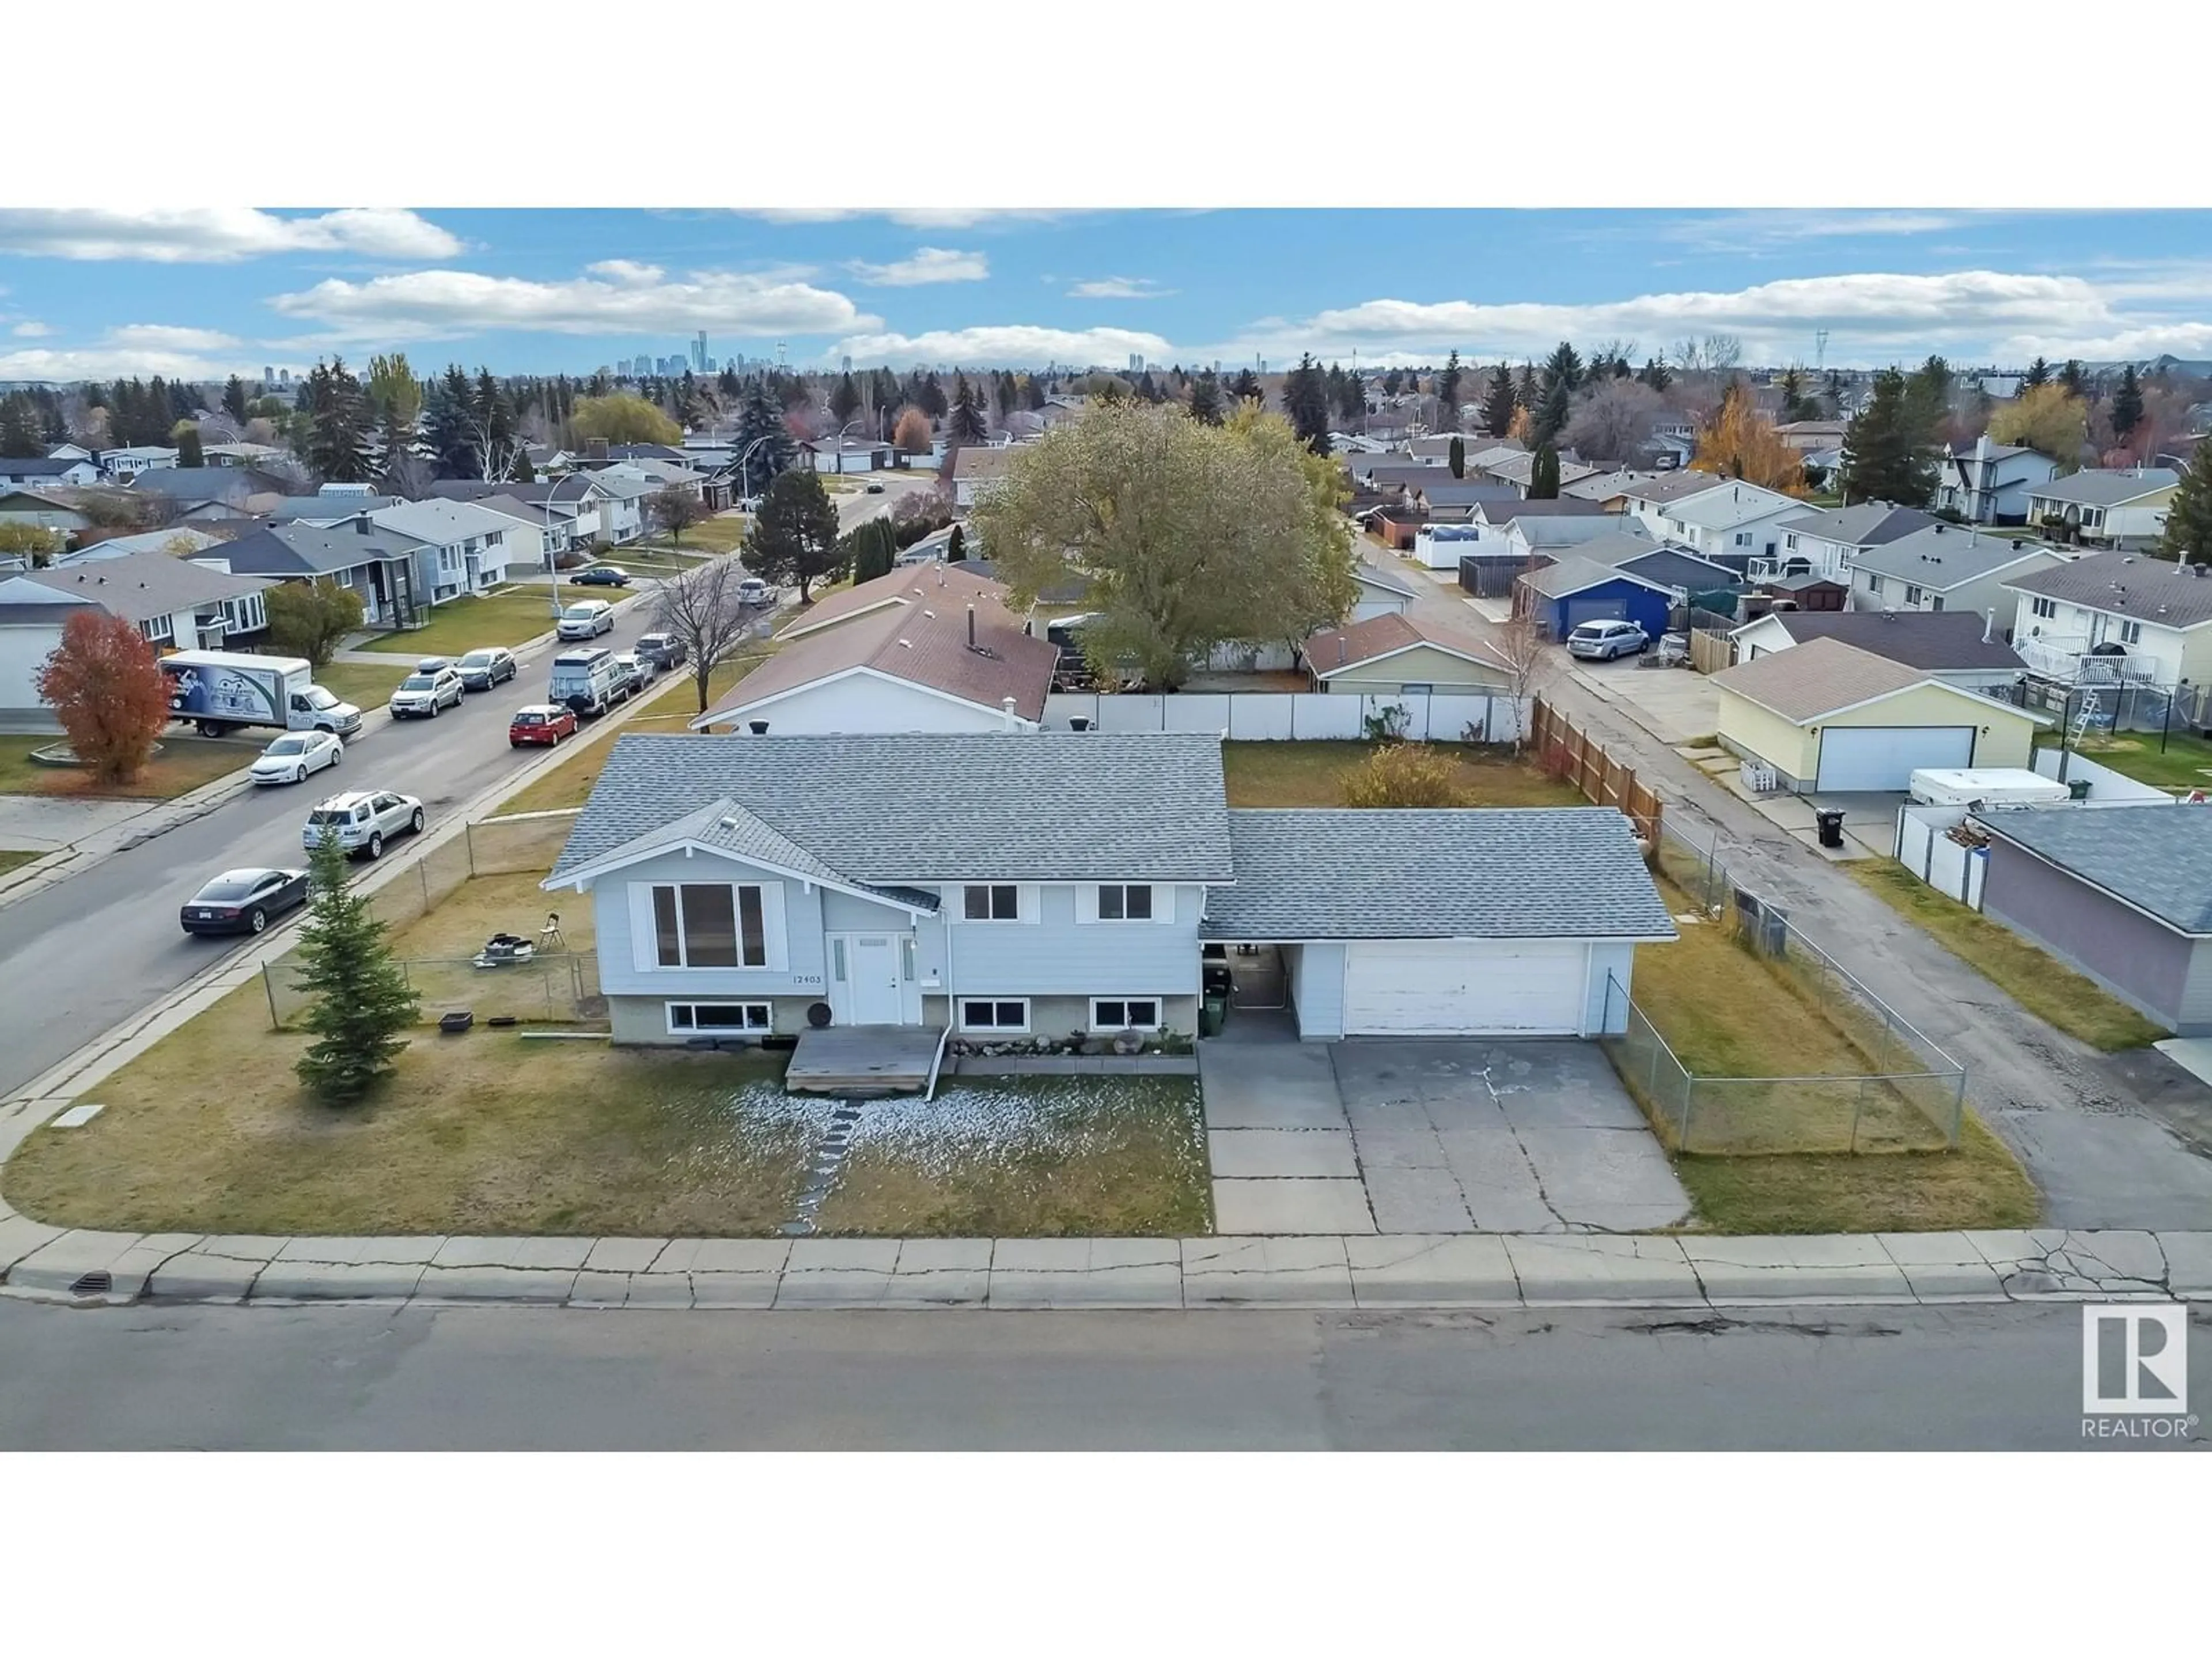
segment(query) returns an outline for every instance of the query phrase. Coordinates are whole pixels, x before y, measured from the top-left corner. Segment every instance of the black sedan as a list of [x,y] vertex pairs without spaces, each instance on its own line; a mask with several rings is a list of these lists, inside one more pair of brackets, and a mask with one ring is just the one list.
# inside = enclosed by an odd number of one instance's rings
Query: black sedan
[[309,872],[301,869],[248,868],[225,872],[208,882],[180,910],[180,925],[187,934],[260,933],[275,919],[307,902],[309,896]]
[[628,573],[618,567],[609,565],[598,565],[580,572],[570,578],[572,584],[578,586],[604,586],[621,587],[629,586],[633,579]]

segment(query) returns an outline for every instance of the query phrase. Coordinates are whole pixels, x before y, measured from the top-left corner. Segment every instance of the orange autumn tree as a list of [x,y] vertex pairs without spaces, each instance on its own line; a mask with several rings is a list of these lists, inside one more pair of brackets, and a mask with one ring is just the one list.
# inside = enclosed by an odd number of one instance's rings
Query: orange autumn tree
[[159,668],[154,649],[133,623],[106,611],[87,609],[70,614],[64,626],[60,645],[47,659],[36,677],[39,696],[52,707],[76,756],[90,766],[96,781],[110,785],[130,782],[143,770],[171,715],[169,681]]
[[1719,409],[1700,434],[1692,468],[1796,495],[1807,495],[1802,456],[1778,436],[1772,424],[1753,407],[1741,382],[1729,385]]

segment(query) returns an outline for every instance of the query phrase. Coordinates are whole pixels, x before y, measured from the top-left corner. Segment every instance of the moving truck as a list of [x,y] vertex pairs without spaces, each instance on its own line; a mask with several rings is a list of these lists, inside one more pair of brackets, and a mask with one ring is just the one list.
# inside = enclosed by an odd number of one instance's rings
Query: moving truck
[[359,733],[362,712],[313,683],[312,665],[305,659],[212,651],[183,651],[159,659],[159,665],[170,682],[170,707],[174,719],[195,722],[202,735],[215,736],[246,727],[330,731],[344,738]]

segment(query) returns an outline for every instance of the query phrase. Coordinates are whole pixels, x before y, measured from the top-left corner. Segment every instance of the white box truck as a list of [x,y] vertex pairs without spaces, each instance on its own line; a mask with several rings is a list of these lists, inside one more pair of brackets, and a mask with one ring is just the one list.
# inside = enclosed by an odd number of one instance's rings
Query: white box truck
[[159,659],[159,665],[170,682],[170,705],[173,719],[194,722],[203,735],[217,736],[236,729],[261,726],[289,730],[326,730],[346,738],[360,732],[362,712],[313,683],[312,665],[307,660],[213,651],[184,651]]

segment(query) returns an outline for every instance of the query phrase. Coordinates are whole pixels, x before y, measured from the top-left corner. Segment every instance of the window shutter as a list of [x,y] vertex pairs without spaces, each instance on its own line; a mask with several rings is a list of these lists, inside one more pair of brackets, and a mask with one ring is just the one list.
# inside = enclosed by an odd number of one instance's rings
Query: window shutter
[[1155,884],[1152,890],[1152,919],[1158,924],[1172,925],[1176,920],[1179,889],[1171,884]]
[[1095,923],[1099,921],[1098,884],[1091,883],[1083,883],[1075,887],[1075,920],[1079,924]]
[[784,883],[771,881],[761,884],[762,920],[766,951],[766,969],[781,973],[788,970],[788,949]]
[[640,971],[658,971],[657,932],[652,898],[652,883],[633,882],[627,884],[634,968]]
[[[1021,922],[1033,925],[1042,921],[1042,890],[1038,884],[1019,884],[1018,890],[1018,915]],[[1092,898],[1095,904],[1095,890]]]

